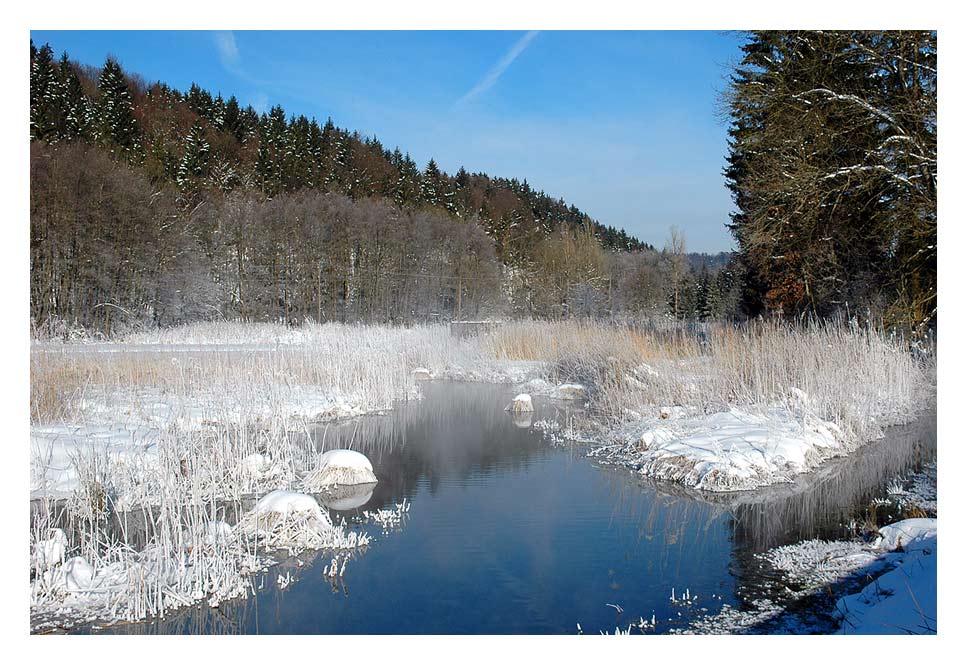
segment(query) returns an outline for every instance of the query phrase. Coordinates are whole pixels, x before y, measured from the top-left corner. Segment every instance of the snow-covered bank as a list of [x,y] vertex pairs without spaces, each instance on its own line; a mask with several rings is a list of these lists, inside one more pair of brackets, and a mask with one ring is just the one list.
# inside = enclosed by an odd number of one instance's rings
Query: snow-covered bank
[[936,634],[937,627],[937,528],[935,519],[911,519],[879,529],[882,536],[878,548],[899,552],[894,567],[865,586],[860,592],[840,599],[837,604],[837,609],[842,618],[841,632],[848,634]]
[[[644,421],[625,427],[618,435],[627,443],[597,447],[591,451],[592,456],[633,467],[641,473],[663,480],[669,480],[698,489],[712,491],[748,490],[765,485],[789,481],[793,475],[810,471],[832,456],[845,454],[851,449],[835,424],[822,421],[809,414],[780,408],[757,411],[737,409],[706,415],[660,418],[656,421]],[[661,414],[675,413],[670,408]]]
[[[830,456],[851,450],[857,429],[838,425],[857,416],[905,416],[910,386],[898,379],[876,387],[890,409],[853,409],[843,420],[791,389],[778,396],[742,374],[705,349],[655,340],[619,327],[568,323],[545,328],[562,338],[532,336],[526,344],[513,346],[514,326],[484,336],[454,340],[443,326],[403,329],[311,325],[291,334],[283,327],[277,340],[261,339],[244,351],[244,326],[216,330],[217,334],[193,339],[187,331],[165,333],[165,341],[193,344],[168,354],[163,346],[128,348],[124,341],[100,345],[38,345],[32,352],[31,496],[68,498],[58,506],[81,531],[67,533],[66,558],[81,556],[97,572],[123,561],[124,572],[144,570],[144,540],[102,530],[105,515],[131,509],[145,510],[158,520],[146,538],[166,560],[162,571],[181,564],[181,543],[203,552],[206,541],[175,536],[203,524],[222,522],[233,528],[239,523],[207,509],[273,491],[298,489],[318,460],[306,441],[312,424],[389,409],[402,400],[418,399],[427,379],[443,378],[533,385],[537,410],[545,399],[555,399],[554,409],[577,417],[596,421],[598,432],[624,434],[597,451],[654,475],[701,489],[741,489],[787,480]],[[50,541],[58,521],[53,513],[32,521],[35,543]],[[151,575],[175,600],[189,598],[163,576]],[[215,599],[220,588],[236,588],[203,576],[204,593]],[[338,541],[306,532],[304,543],[330,547]],[[263,531],[262,544],[289,537],[291,525],[283,525],[281,534]],[[235,556],[222,551],[196,565],[216,571],[218,558]],[[520,428],[533,426],[529,411],[514,421]],[[132,613],[153,612],[164,606],[140,604]],[[772,358],[768,376],[785,359]],[[795,385],[810,385],[810,376],[799,376]],[[241,576],[239,563],[225,579]],[[256,537],[260,526],[238,537]],[[277,330],[259,326],[259,335]],[[446,417],[461,418],[459,408]],[[877,376],[872,369],[861,380]]]

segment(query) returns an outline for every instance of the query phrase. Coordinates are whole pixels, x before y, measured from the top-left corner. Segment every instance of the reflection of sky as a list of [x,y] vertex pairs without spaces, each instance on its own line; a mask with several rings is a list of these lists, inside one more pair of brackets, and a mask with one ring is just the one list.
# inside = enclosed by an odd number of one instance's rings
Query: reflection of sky
[[721,251],[732,245],[724,225],[732,205],[721,176],[726,150],[726,128],[718,117],[717,99],[730,65],[739,57],[740,35],[711,32],[542,32],[533,36],[518,32],[450,32],[316,33],[96,32],[32,31],[32,38],[87,64],[101,65],[109,52],[128,70],[186,91],[192,82],[263,111],[279,103],[289,112],[333,119],[337,125],[379,137],[387,147],[401,146],[423,166],[432,157],[450,174],[463,165],[470,171],[528,180],[533,187],[573,203],[604,223],[623,228],[645,241],[661,247],[671,224],[681,226],[693,251]]
[[[371,457],[379,480],[367,509],[391,508],[405,497],[412,503],[403,528],[384,534],[375,529],[373,544],[349,562],[345,579],[334,587],[321,573],[331,556],[303,556],[306,565],[283,568],[298,579],[282,591],[275,586],[276,572],[268,572],[264,591],[244,602],[224,603],[218,611],[233,621],[232,629],[244,632],[417,633],[573,632],[578,621],[587,633],[613,629],[643,616],[680,622],[677,613],[686,609],[667,602],[673,586],[679,596],[686,588],[712,610],[722,601],[736,605],[735,584],[749,582],[749,547],[758,550],[821,533],[869,498],[868,493],[921,456],[931,457],[935,448],[935,421],[931,413],[918,425],[900,429],[849,458],[833,461],[807,483],[784,485],[767,492],[717,497],[716,503],[698,499],[680,487],[643,479],[620,468],[601,468],[588,463],[581,448],[551,447],[532,430],[518,428],[503,407],[513,395],[511,388],[469,384],[425,384],[426,398],[386,416],[328,429],[326,448],[347,445],[347,437]],[[208,614],[192,614],[191,622],[174,617],[162,626],[174,632],[224,629]],[[565,405],[537,398],[535,420],[545,418]],[[378,437],[371,423],[380,423],[389,435]],[[620,618],[609,603],[625,608]]]

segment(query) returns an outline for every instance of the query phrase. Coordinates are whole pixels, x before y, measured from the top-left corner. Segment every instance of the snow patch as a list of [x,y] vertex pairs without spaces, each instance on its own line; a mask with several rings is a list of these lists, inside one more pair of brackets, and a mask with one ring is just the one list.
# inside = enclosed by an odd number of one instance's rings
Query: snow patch
[[799,414],[777,407],[759,412],[736,409],[705,415],[685,417],[685,411],[667,410],[667,417],[658,421],[646,421],[626,427],[622,436],[629,443],[599,448],[594,454],[608,453],[609,458],[637,468],[640,473],[708,491],[746,490],[778,482],[788,482],[793,475],[809,471],[826,459],[849,452],[837,427],[808,414]]

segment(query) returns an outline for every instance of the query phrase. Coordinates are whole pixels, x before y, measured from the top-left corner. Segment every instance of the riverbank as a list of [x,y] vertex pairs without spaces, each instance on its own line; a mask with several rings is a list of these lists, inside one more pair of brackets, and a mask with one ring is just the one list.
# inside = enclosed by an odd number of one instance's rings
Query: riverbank
[[[923,392],[929,393],[931,369],[911,361],[899,342],[857,329],[762,327],[740,331],[724,325],[699,336],[670,324],[651,329],[598,324],[521,322],[469,339],[452,338],[445,326],[394,328],[324,324],[295,329],[267,324],[203,324],[100,343],[35,342],[31,351],[31,439],[32,551],[54,547],[62,556],[35,558],[32,570],[32,613],[49,617],[93,589],[69,583],[68,558],[84,557],[84,579],[98,581],[103,616],[135,621],[206,597],[211,602],[240,592],[239,579],[272,559],[250,560],[255,546],[241,539],[234,551],[213,551],[206,539],[213,524],[223,521],[218,506],[293,487],[314,463],[316,452],[299,433],[315,425],[387,410],[402,402],[420,399],[422,382],[430,378],[526,385],[549,396],[584,402],[592,430],[610,437],[610,451],[633,444],[635,453],[654,455],[652,465],[626,454],[626,462],[653,476],[704,489],[735,489],[739,470],[756,485],[783,482],[823,461],[819,449],[845,455],[859,438],[912,415]],[[107,515],[146,510],[159,517],[147,543],[133,544],[125,533],[105,533]],[[740,441],[773,445],[772,453],[736,445]],[[749,461],[756,453],[767,461],[768,474]],[[59,537],[53,529],[66,520],[73,526]],[[683,451],[703,450],[699,463]],[[709,435],[710,431],[730,433],[731,441]],[[809,353],[821,349],[826,358],[809,360]]]

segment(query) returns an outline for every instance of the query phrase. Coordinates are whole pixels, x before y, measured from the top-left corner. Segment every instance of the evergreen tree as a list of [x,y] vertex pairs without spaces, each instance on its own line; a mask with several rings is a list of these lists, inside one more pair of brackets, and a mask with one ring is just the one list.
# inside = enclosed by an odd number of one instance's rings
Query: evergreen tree
[[194,191],[207,175],[210,155],[210,146],[205,137],[205,131],[201,124],[196,122],[192,127],[186,138],[184,152],[177,171],[176,182],[183,193],[190,193]]
[[98,85],[100,97],[97,107],[96,140],[113,152],[119,152],[132,161],[139,161],[141,150],[141,140],[140,129],[135,118],[130,90],[120,65],[112,58],[108,58],[102,70]]
[[732,118],[727,177],[738,210],[731,224],[742,261],[748,311],[814,312],[824,315],[849,306],[851,311],[876,309],[891,322],[907,324],[915,331],[935,321],[936,309],[936,33],[925,31],[764,31],[750,33],[743,59],[733,75],[728,99]]
[[446,201],[446,188],[443,181],[443,176],[438,167],[434,159],[431,158],[428,163],[422,175],[420,189],[420,193],[422,201],[432,206],[445,205]]
[[62,88],[63,110],[62,124],[60,132],[62,137],[67,140],[85,139],[90,137],[92,120],[92,110],[79,78],[65,51],[62,57],[59,66],[60,83]]
[[30,134],[32,139],[53,142],[59,138],[59,128],[63,114],[62,107],[61,89],[53,61],[53,52],[49,44],[45,44],[36,53],[33,59],[30,78]]
[[237,139],[240,143],[244,141],[245,135],[245,129],[242,117],[242,112],[236,98],[232,95],[225,104],[225,110],[223,122],[223,129]]

